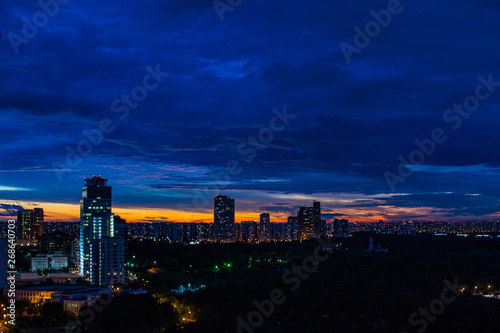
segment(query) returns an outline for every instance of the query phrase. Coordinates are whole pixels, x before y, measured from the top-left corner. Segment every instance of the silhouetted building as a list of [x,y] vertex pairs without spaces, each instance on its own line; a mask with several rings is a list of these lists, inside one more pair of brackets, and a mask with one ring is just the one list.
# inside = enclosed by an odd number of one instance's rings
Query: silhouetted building
[[18,231],[18,244],[37,244],[38,237],[43,234],[44,230],[44,212],[42,208],[36,208],[28,210],[18,210],[18,221],[17,225]]
[[67,234],[71,236],[73,236],[78,239],[80,234],[80,222],[45,222],[44,225],[44,233],[49,234],[55,233],[62,234]]
[[68,265],[71,267],[76,267],[78,264],[77,259],[77,255],[78,251],[76,238],[70,235],[62,233],[46,233],[38,237],[38,253],[44,255],[46,254],[63,253],[68,257]]
[[334,222],[334,236],[337,237],[348,237],[349,233],[348,219],[335,219]]
[[214,236],[215,240],[220,241],[234,241],[235,215],[235,200],[225,195],[219,195],[214,198]]
[[61,251],[68,254],[70,257],[75,255],[75,237],[67,234],[59,233],[46,233],[38,237],[38,250],[40,254],[48,254],[53,253],[57,251]]
[[295,241],[300,239],[300,225],[298,216],[289,216],[288,219],[286,226],[286,240],[289,241]]
[[314,226],[313,207],[301,207],[300,206],[298,215],[300,226],[300,239],[302,240],[310,238],[314,236],[315,235],[314,230]]
[[313,201],[313,224],[314,234],[316,237],[320,237],[325,235],[325,227],[322,220],[321,219],[321,205],[319,201]]
[[258,240],[258,225],[257,221],[242,221],[240,224],[241,236],[240,240],[244,241],[245,242],[254,242]]
[[270,214],[268,213],[261,213],[260,216],[259,231],[259,241],[262,242],[269,242],[271,238],[271,229]]
[[211,239],[212,239],[213,229],[213,224],[209,223],[198,223],[197,225],[196,223],[197,236],[197,240],[200,241],[207,241]]
[[128,225],[126,222],[126,220],[115,214],[114,218],[115,228],[114,226],[115,232],[114,238],[124,239],[124,262],[128,262]]
[[286,228],[287,224],[285,223],[271,223],[271,239],[275,241],[285,241],[286,239]]
[[195,223],[174,223],[173,226],[173,241],[189,242],[196,241],[197,239],[197,224]]
[[298,216],[300,227],[300,238],[301,240],[320,237],[325,234],[325,226],[321,218],[321,207],[320,202],[314,201],[312,207],[300,207],[298,214]]

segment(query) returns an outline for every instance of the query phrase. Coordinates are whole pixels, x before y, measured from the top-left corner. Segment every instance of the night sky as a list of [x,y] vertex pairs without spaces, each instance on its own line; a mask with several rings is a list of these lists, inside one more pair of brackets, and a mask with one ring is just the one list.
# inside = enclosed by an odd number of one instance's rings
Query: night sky
[[[261,1],[255,0],[218,2],[219,14],[210,0],[70,1],[49,16],[36,14],[42,10],[35,0],[3,0],[1,9],[0,86],[0,214],[5,220],[21,207],[31,208],[37,205],[45,209],[47,220],[79,220],[79,204],[84,178],[102,174],[113,188],[113,210],[129,221],[212,221],[213,195],[226,194],[236,199],[236,220],[255,220],[262,211],[270,212],[272,221],[284,221],[300,206],[322,201],[324,219],[343,217],[356,221],[416,219],[463,220],[497,218],[500,208],[500,82],[500,54],[500,2],[492,0],[402,1],[381,29],[368,31],[372,37],[354,39],[375,17],[369,12],[386,10],[392,1]],[[415,141],[428,142],[436,129],[441,129],[440,143],[418,163],[399,161],[421,156]],[[468,101],[476,111],[459,113],[454,106]],[[491,84],[479,88],[483,100],[473,105],[478,85],[489,80]],[[101,123],[107,130],[102,139],[95,134]],[[40,26],[35,33],[26,23],[34,20]],[[389,187],[386,175],[393,175],[398,181]],[[348,44],[351,52],[348,58],[342,50]],[[68,158],[68,150],[81,155]]]

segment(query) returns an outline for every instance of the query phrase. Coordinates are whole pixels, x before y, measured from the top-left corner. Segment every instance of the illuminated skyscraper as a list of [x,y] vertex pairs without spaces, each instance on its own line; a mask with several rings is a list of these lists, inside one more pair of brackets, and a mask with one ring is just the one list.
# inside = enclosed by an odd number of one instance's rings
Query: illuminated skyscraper
[[94,176],[91,178],[87,179],[82,191],[82,198],[80,202],[81,209],[80,228],[80,272],[82,276],[88,277],[93,284],[106,285],[114,283],[124,283],[124,272],[125,241],[124,239],[123,230],[115,230],[115,217],[111,211],[112,204],[111,197],[112,192],[111,187],[107,185],[107,179],[101,178],[101,176]]
[[18,244],[37,244],[38,237],[44,233],[44,212],[42,208],[35,208],[31,210],[18,210]]
[[225,195],[219,195],[214,197],[214,236],[215,240],[220,241],[234,241],[235,215],[235,200]]
[[91,256],[92,241],[103,236],[109,236],[109,231],[111,228],[111,187],[107,185],[107,179],[101,178],[101,176],[92,176],[94,177],[85,179],[86,183],[83,187],[82,192],[82,198],[80,201],[80,272],[82,276],[90,276],[91,266],[90,262]]

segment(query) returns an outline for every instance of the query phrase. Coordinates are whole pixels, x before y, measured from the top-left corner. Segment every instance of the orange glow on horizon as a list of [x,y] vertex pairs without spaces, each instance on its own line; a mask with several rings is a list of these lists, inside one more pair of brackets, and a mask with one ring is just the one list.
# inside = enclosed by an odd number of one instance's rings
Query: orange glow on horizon
[[[180,207],[175,209],[171,208],[131,207],[123,207],[118,205],[112,207],[112,212],[129,222],[149,222],[153,221],[188,222],[202,222],[209,223],[213,222],[213,212],[211,208],[207,208],[199,211],[188,211],[191,207],[187,207],[185,211]],[[359,207],[353,208],[345,208],[341,210],[335,210],[336,213],[342,213],[337,218],[346,218],[351,222],[376,222],[381,221],[404,220],[406,215],[411,216],[428,215],[429,220],[433,218],[431,212],[433,208],[429,207],[415,208],[386,207],[371,207],[364,209]],[[4,203],[15,205],[20,205],[26,209],[39,208],[43,208],[45,215],[45,221],[49,222],[62,221],[78,221],[80,217],[80,208],[79,204],[74,204],[47,202],[28,202],[21,201],[5,200]],[[236,222],[259,220],[260,212],[240,209],[236,211]],[[287,221],[288,213],[271,213],[271,222],[283,223]],[[11,218],[14,219],[18,216],[5,216],[5,219]]]

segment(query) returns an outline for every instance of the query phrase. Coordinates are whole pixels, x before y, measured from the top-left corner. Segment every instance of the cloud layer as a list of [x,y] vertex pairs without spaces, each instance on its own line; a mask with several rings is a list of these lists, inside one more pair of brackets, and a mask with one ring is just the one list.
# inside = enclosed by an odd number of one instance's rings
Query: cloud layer
[[[345,216],[360,220],[409,218],[464,219],[495,217],[500,210],[498,192],[500,163],[498,130],[500,91],[493,94],[454,131],[443,119],[444,112],[474,93],[480,75],[500,82],[500,7],[496,1],[401,1],[402,13],[393,16],[389,25],[347,63],[339,45],[343,42],[355,45],[356,30],[374,19],[370,11],[386,10],[388,1],[321,1],[310,3],[282,1],[245,1],[225,14],[222,23],[210,0],[119,2],[69,1],[15,52],[8,37],[11,32],[23,37],[23,17],[31,21],[41,9],[35,2],[7,0],[1,10],[4,19],[0,60],[0,131],[2,135],[0,170],[0,199],[36,202],[78,203],[83,177],[102,173],[114,187],[114,203],[126,207],[147,207],[180,211],[180,205],[209,213],[210,195],[223,192],[235,197],[246,217],[265,210],[284,218],[313,199],[321,200],[328,217]],[[434,128],[443,128],[449,136],[422,164],[392,193],[383,175],[387,171],[397,173],[400,155],[407,158],[417,147],[413,141],[427,139]],[[135,107],[129,107],[128,116],[121,119],[123,112],[113,112],[113,101],[135,93],[148,73],[146,67],[158,67],[170,74]],[[114,128],[79,161],[68,160],[68,148],[78,150],[103,119],[109,119]],[[251,144],[270,128],[274,109],[284,109],[295,116],[265,144]],[[237,161],[240,172],[225,178],[229,161]],[[23,188],[31,191],[12,191],[7,188]],[[58,178],[53,165],[62,169]]]

